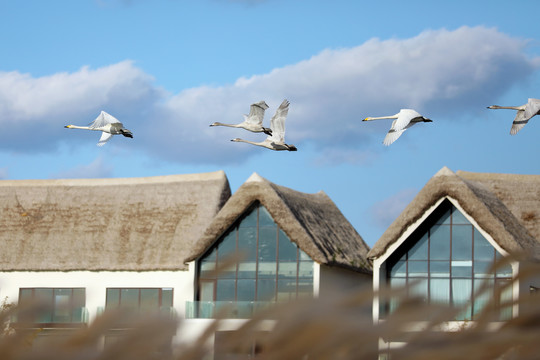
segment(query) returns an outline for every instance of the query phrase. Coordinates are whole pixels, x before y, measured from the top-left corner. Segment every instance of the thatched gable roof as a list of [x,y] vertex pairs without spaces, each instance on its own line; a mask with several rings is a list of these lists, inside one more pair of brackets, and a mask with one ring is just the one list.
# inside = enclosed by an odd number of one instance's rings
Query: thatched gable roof
[[507,252],[521,252],[525,251],[538,257],[540,253],[540,175],[523,175],[475,173],[460,171],[456,173],[444,166],[438,173],[434,175],[412,201],[385,232],[370,251],[369,258],[376,258],[382,255],[386,250],[392,244],[431,207],[441,199],[447,196],[457,200],[464,211],[474,218],[480,227],[484,230]]
[[207,225],[230,196],[229,183],[223,171],[212,173],[136,178],[52,180],[0,180],[0,271],[24,270],[29,271],[52,270],[186,270],[184,261],[194,243],[199,239]]
[[362,238],[325,193],[321,191],[315,194],[307,194],[274,184],[254,173],[231,197],[217,215],[207,229],[188,260],[193,261],[199,257],[227,231],[233,224],[254,202],[259,201],[268,211],[278,225],[288,236],[295,243],[315,261],[322,264],[339,266],[362,272],[372,272],[366,257],[369,249]]

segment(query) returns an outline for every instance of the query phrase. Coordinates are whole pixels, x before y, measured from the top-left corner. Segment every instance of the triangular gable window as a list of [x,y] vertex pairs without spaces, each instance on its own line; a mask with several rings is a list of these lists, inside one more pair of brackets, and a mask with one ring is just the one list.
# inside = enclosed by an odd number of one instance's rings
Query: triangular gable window
[[[289,239],[282,229],[280,229],[264,206],[257,202],[197,262],[199,286],[197,300],[204,302],[267,302],[286,301],[300,296],[313,294],[313,261]],[[235,254],[241,259],[230,266],[223,268]]]
[[[510,265],[499,269],[495,274],[490,272],[491,265],[501,256],[487,240],[450,201],[445,200],[434,212],[387,261],[387,281],[392,288],[407,286],[409,294],[420,297],[426,302],[442,303],[465,308],[456,320],[471,320],[484,308],[488,300],[494,297],[498,289],[505,288],[499,300],[501,302],[511,297],[511,287],[504,287],[511,280],[512,272]],[[397,305],[397,301],[390,301],[382,311],[392,311]],[[501,319],[511,317],[511,308],[501,309]],[[487,286],[490,290],[479,295],[474,294],[483,286]]]

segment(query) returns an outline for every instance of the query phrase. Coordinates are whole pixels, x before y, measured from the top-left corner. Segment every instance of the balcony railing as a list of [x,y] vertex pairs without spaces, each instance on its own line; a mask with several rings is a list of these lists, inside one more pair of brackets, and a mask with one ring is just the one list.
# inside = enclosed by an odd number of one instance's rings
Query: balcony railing
[[126,307],[119,306],[113,307],[105,307],[101,306],[97,308],[97,314],[98,316],[102,315],[105,311],[110,310],[117,310],[124,311],[128,313],[134,313],[138,315],[142,315],[159,314],[163,316],[167,316],[174,319],[177,315],[175,308],[170,306],[162,306],[158,308],[148,308]]
[[220,318],[239,319],[246,319],[251,317],[259,311],[266,309],[276,304],[275,302],[249,301],[187,301],[185,317],[189,319],[199,318],[210,319],[218,317]]
[[78,327],[85,326],[89,320],[88,308],[84,307],[72,309],[71,311],[55,311],[39,309],[33,311],[31,310],[27,311],[23,314],[14,314],[10,319],[13,326],[21,328],[39,327],[37,328],[54,327],[63,328]]

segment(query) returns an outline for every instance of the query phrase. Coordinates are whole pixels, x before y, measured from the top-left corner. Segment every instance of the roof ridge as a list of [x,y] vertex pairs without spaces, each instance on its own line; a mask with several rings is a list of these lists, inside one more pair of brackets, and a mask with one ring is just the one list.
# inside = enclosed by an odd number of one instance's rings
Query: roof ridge
[[218,171],[190,174],[179,174],[163,175],[144,177],[101,178],[83,178],[61,179],[40,179],[0,180],[0,187],[15,186],[97,186],[131,185],[168,183],[183,181],[191,181],[212,180],[226,178],[226,173],[222,170],[216,170]]

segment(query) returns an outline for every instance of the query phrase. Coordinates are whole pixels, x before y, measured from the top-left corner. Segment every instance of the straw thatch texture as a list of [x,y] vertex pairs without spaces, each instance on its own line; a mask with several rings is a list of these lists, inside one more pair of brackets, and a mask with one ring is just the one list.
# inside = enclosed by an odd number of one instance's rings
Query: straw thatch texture
[[188,260],[192,261],[200,256],[231,227],[236,220],[254,203],[258,201],[268,210],[274,220],[290,239],[294,242],[315,261],[322,264],[339,266],[362,272],[370,273],[371,269],[366,258],[369,249],[361,237],[328,196],[322,191],[315,194],[307,194],[274,184],[254,173],[235,193],[216,216],[197,245]]
[[540,257],[540,175],[485,174],[459,171],[457,174],[444,167],[434,176],[430,180],[385,232],[369,253],[369,258],[378,258],[392,244],[431,207],[441,198],[450,197],[456,200],[466,213],[473,217],[480,227],[488,233],[506,252],[526,252],[536,257]]
[[223,171],[210,173],[139,178],[111,179],[41,180],[9,180],[0,182],[0,270],[6,271],[23,270],[28,271],[51,270],[185,270],[184,260],[193,244],[198,240],[205,228],[230,195],[230,186]]

